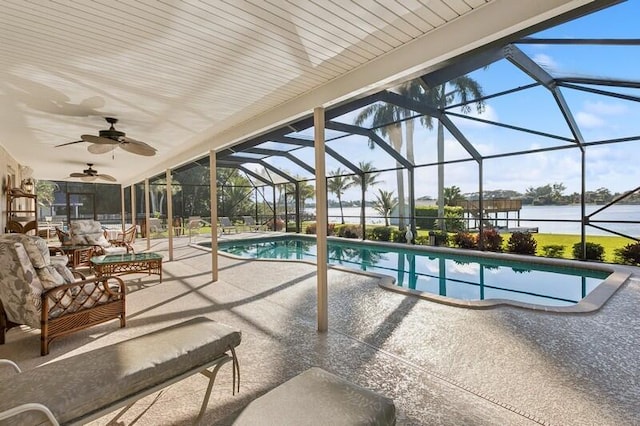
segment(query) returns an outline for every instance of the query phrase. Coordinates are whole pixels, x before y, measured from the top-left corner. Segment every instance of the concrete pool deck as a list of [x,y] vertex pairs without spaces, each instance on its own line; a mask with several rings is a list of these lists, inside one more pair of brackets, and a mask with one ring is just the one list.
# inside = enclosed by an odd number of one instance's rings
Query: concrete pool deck
[[[380,289],[377,278],[333,269],[329,271],[329,333],[319,335],[315,330],[315,266],[306,263],[244,260],[220,256],[219,282],[211,283],[210,254],[188,245],[188,238],[182,236],[174,241],[175,261],[168,262],[167,240],[153,240],[151,250],[165,255],[163,284],[154,277],[128,277],[127,329],[121,329],[111,322],[52,342],[50,356],[39,357],[39,331],[14,329],[7,333],[7,344],[0,346],[0,358],[10,358],[26,369],[66,356],[100,347],[201,314],[241,330],[244,338],[237,351],[242,374],[241,392],[232,397],[230,369],[223,368],[216,384],[203,424],[227,424],[225,417],[272,388],[312,366],[318,366],[394,399],[397,408],[399,425],[445,424],[488,425],[560,424],[565,425],[637,425],[640,411],[640,318],[640,275],[632,276],[599,311],[587,314],[568,314],[537,312],[502,306],[487,310],[473,310],[440,304]],[[162,425],[189,425],[196,417],[207,380],[197,375],[138,402],[113,424]],[[91,424],[104,426],[116,416],[115,412]]]

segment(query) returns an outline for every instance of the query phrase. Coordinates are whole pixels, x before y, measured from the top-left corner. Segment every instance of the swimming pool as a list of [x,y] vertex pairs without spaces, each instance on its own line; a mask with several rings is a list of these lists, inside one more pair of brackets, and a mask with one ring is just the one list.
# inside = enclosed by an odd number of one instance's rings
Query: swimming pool
[[[330,264],[387,275],[395,279],[394,287],[418,293],[426,293],[450,299],[465,301],[505,300],[546,307],[563,307],[575,305],[585,298],[611,274],[611,270],[547,264],[487,257],[428,251],[421,247],[394,244],[385,245],[330,239],[328,243],[328,256]],[[290,259],[316,261],[316,239],[297,235],[229,241],[219,241],[219,250],[237,256],[262,259]]]

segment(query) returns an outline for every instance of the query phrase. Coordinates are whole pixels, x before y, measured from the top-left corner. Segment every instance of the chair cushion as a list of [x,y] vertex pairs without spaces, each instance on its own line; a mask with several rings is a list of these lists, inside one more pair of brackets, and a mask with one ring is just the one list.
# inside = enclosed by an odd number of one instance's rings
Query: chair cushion
[[393,400],[361,387],[319,368],[315,367],[302,373],[253,401],[236,416],[233,426],[268,425],[290,426],[317,425],[345,426],[350,425],[395,425],[395,407]]
[[31,262],[35,268],[41,268],[50,264],[50,253],[46,241],[39,237],[16,233],[9,234],[4,234],[3,238],[9,239],[21,243],[24,247]]

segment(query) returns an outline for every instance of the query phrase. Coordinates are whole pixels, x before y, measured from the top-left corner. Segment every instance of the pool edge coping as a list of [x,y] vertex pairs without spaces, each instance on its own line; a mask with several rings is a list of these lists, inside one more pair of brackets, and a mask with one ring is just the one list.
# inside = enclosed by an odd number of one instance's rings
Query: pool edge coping
[[[595,312],[601,309],[609,299],[633,274],[629,271],[621,270],[627,265],[618,265],[604,264],[585,261],[542,257],[505,253],[488,252],[455,248],[432,246],[422,246],[411,244],[410,248],[417,251],[432,252],[450,254],[466,255],[490,259],[514,260],[553,266],[562,266],[581,269],[597,270],[609,273],[609,275],[585,297],[580,300],[577,304],[569,306],[547,306],[504,299],[472,300],[460,300],[395,285],[396,280],[392,277],[374,272],[368,271],[362,271],[337,265],[327,264],[328,268],[378,278],[378,286],[385,290],[450,306],[471,309],[489,309],[499,307],[512,307],[542,312],[583,314]],[[258,259],[241,257],[225,252],[218,251],[219,255],[234,259],[267,262],[295,262],[313,265],[318,265],[313,261],[293,259]],[[402,244],[367,240],[367,244],[383,247],[394,248]],[[212,250],[197,243],[192,243],[191,246],[207,251]],[[296,237],[315,239],[315,235],[295,234]],[[345,242],[345,238],[333,237],[327,239]],[[277,235],[272,237],[286,238],[288,235]],[[350,241],[357,244],[360,240]]]

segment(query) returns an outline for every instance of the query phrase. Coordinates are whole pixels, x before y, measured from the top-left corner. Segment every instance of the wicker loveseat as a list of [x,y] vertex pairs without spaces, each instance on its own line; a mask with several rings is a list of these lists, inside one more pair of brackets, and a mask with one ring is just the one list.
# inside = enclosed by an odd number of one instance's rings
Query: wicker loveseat
[[89,245],[94,247],[94,253],[99,255],[106,254],[123,254],[129,252],[129,247],[123,240],[109,240],[105,237],[104,230],[100,222],[93,220],[75,220],[70,223],[70,244],[76,246]]
[[70,271],[63,262],[52,262],[46,242],[42,238],[20,234],[1,234],[0,239],[0,344],[5,344],[5,332],[14,326],[23,325],[41,329],[41,354],[46,355],[49,351],[49,343],[54,339],[94,325],[118,318],[122,327],[126,326],[125,311],[125,289],[123,281],[116,277],[103,277],[99,280],[93,279],[85,280],[82,274]]

